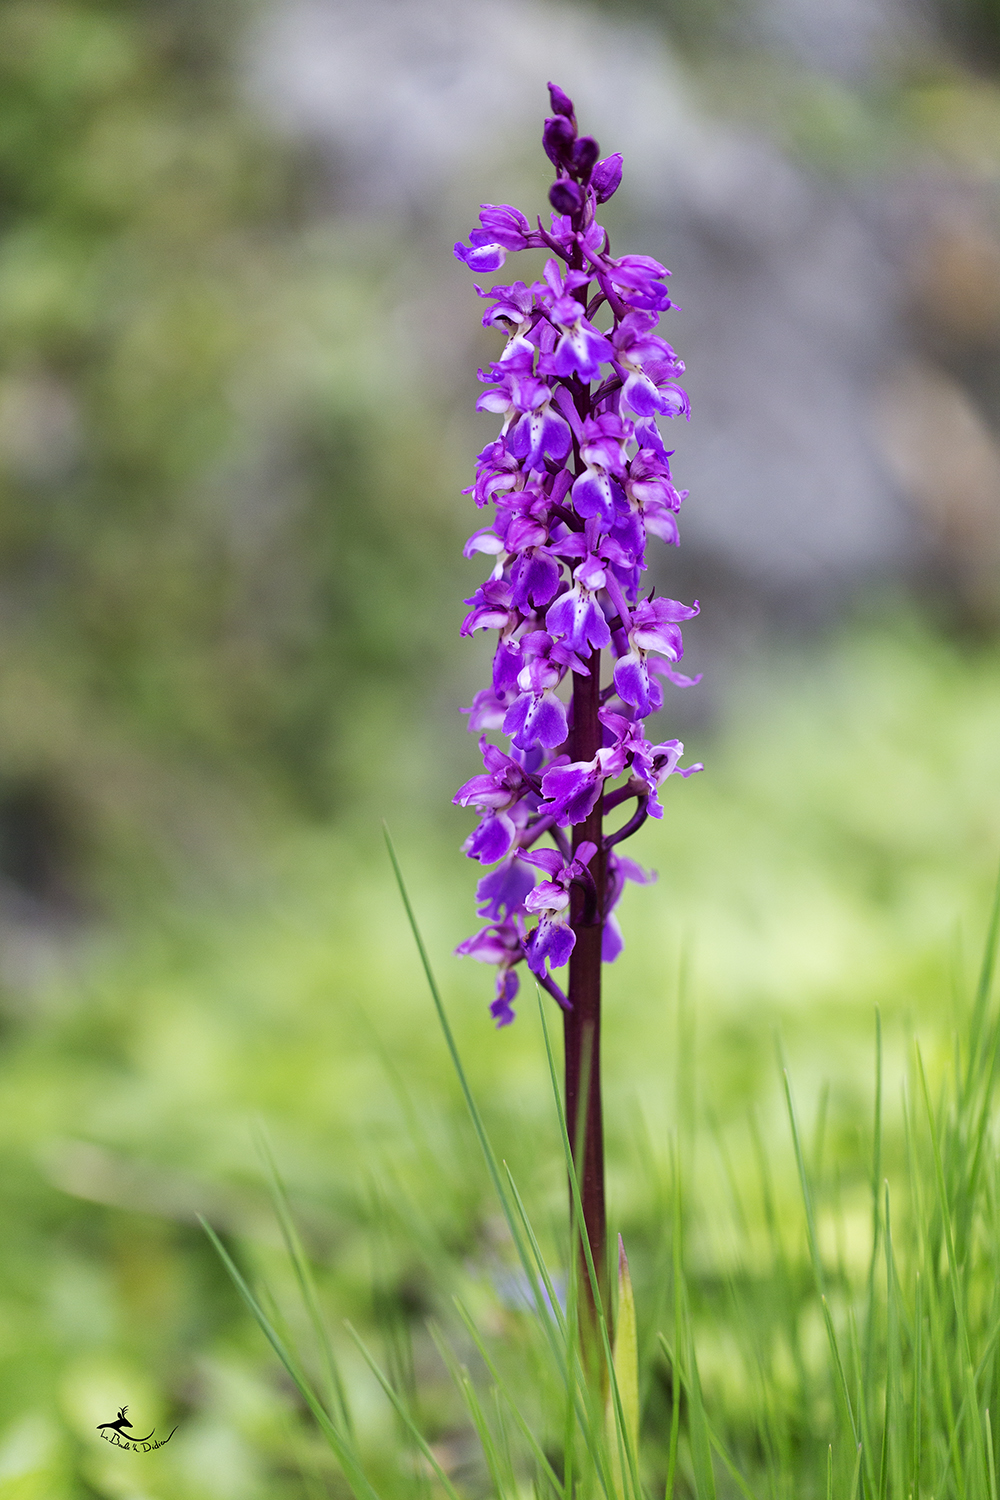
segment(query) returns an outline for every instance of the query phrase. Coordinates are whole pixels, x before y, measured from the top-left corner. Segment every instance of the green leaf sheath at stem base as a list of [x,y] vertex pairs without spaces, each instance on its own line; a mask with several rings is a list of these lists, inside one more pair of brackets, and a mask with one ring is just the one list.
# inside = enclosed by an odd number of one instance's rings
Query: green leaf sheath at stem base
[[620,1428],[618,1423],[619,1411],[610,1392],[607,1403],[607,1425],[613,1477],[618,1494],[624,1497],[628,1492],[624,1476],[629,1475],[632,1487],[638,1495],[637,1473],[639,1429],[639,1394],[637,1326],[633,1291],[623,1239],[618,1235],[618,1299],[613,1350],[613,1363],[620,1407]]

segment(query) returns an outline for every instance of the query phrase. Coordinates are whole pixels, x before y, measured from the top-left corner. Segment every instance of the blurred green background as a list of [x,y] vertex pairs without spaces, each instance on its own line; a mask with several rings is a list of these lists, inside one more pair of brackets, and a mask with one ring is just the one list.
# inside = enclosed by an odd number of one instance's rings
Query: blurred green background
[[[468,821],[449,801],[475,760],[461,717],[487,656],[456,633],[475,571],[460,549],[476,519],[461,491],[487,430],[471,417],[475,365],[488,356],[468,278],[449,258],[478,201],[514,182],[539,207],[547,185],[539,153],[456,167],[436,206],[365,201],[246,82],[268,7],[131,0],[8,0],[0,9],[0,1016],[0,1496],[258,1496],[338,1492],[288,1386],[240,1307],[196,1220],[207,1215],[246,1264],[285,1277],[255,1131],[266,1129],[337,1319],[421,1326],[459,1276],[493,1306],[506,1252],[388,871],[379,819],[392,826],[468,1065],[499,1149],[555,1232],[563,1209],[557,1146],[532,1000],[509,1033],[489,1029],[487,973],[448,955],[473,926],[473,872],[457,851]],[[678,1116],[677,1039],[694,1055],[691,1117],[740,1141],[752,1105],[779,1161],[788,1154],[776,1106],[775,1036],[781,1033],[808,1114],[829,1079],[831,1128],[850,1176],[856,1117],[870,1102],[873,1007],[883,1008],[891,1071],[913,1026],[937,1045],[947,1037],[983,932],[1000,848],[1000,496],[993,484],[1000,417],[1000,101],[997,14],[987,3],[947,7],[863,77],[828,75],[784,49],[742,9],[650,4],[560,8],[548,19],[659,37],[706,117],[771,146],[822,194],[917,199],[937,258],[900,271],[888,298],[919,361],[890,391],[886,466],[913,526],[889,565],[848,570],[818,611],[808,570],[793,589],[739,568],[704,535],[664,581],[703,600],[705,636],[689,631],[691,659],[717,682],[670,709],[706,774],[669,792],[667,816],[632,847],[661,877],[622,908],[628,950],[610,976],[606,1054],[612,1215],[636,1244],[639,1285],[652,1286],[658,1212],[644,1186]],[[112,1453],[93,1432],[126,1401],[139,1423],[181,1425],[169,1450],[143,1458]],[[718,1266],[707,1168],[696,1276]],[[927,409],[952,413],[930,471],[918,448]],[[426,1377],[443,1442],[452,1416],[436,1367]],[[354,1369],[374,1446],[388,1418]],[[543,15],[482,5],[483,28]],[[714,441],[698,407],[683,453]],[[693,491],[691,512],[723,498]]]

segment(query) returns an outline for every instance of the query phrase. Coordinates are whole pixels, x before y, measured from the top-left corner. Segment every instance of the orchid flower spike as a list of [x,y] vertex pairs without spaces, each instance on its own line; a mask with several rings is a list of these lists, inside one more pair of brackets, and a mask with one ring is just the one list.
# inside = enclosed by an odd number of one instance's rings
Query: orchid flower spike
[[[486,869],[477,888],[479,912],[490,923],[456,950],[498,969],[492,1015],[500,1028],[512,1022],[521,961],[563,1007],[573,1008],[573,966],[583,933],[600,929],[596,962],[614,960],[623,945],[614,910],[626,882],[655,879],[613,849],[651,816],[662,816],[660,797],[667,780],[702,769],[681,765],[682,743],[648,738],[643,719],[664,705],[662,680],[683,688],[698,681],[677,669],[684,650],[681,628],[699,609],[642,589],[648,539],[678,545],[676,515],[687,492],[676,489],[658,421],[689,417],[689,401],[677,381],[685,366],[655,328],[671,305],[663,264],[643,254],[613,257],[596,213],[622,183],[622,155],[601,156],[596,140],[580,133],[572,100],[553,83],[542,144],[555,173],[548,227],[508,205],[484,204],[467,244],[456,244],[455,255],[476,273],[497,273],[511,253],[540,252],[533,278],[475,289],[488,305],[481,322],[502,340],[476,406],[500,419],[500,434],[480,453],[471,492],[489,520],[469,539],[466,557],[485,554],[492,571],[472,595],[462,633],[497,632],[492,678],[467,712],[480,740],[483,770],[466,781],[453,800],[480,817],[462,848]],[[634,811],[615,832],[604,833],[604,813],[635,799]],[[571,963],[568,996],[552,973]]]

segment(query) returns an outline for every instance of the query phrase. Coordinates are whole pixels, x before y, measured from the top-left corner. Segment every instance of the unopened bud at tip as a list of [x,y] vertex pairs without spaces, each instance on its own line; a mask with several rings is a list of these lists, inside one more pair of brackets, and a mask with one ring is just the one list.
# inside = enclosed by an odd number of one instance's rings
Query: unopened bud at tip
[[565,92],[550,81],[548,87],[553,114],[563,116],[574,122],[574,105]]

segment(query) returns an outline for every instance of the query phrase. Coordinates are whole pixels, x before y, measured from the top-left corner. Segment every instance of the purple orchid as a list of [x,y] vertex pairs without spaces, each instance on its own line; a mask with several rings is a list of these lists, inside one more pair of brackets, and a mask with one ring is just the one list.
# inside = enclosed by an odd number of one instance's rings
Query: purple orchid
[[615,412],[606,412],[597,417],[589,416],[582,425],[579,442],[583,471],[574,479],[571,495],[578,514],[583,517],[599,517],[607,531],[613,527],[617,514],[627,509],[622,482],[627,473],[625,449],[632,432]]
[[598,204],[602,204],[613,196],[621,182],[623,169],[623,159],[620,153],[616,153],[602,161],[598,161],[591,175],[591,184]]
[[653,884],[659,879],[656,871],[647,872],[635,862],[613,852],[608,857],[608,892],[605,924],[602,936],[602,961],[606,963],[613,962],[620,954],[624,946],[621,929],[614,911],[623,894],[626,881],[641,884]]
[[614,667],[614,684],[620,698],[644,716],[662,706],[662,691],[651,677],[647,656],[650,651],[661,653],[671,663],[678,661],[683,653],[682,637],[678,622],[691,618],[700,611],[697,601],[690,607],[665,598],[641,601],[633,613],[628,635],[631,650],[619,658]]
[[[640,783],[645,789],[645,795],[648,799],[646,810],[650,816],[660,818],[664,814],[658,798],[658,788],[674,773],[687,777],[704,768],[700,763],[687,767],[680,766],[679,762],[684,750],[683,742],[675,739],[652,745],[643,735],[641,721],[635,721],[608,708],[599,710],[599,717],[606,733],[610,732],[616,753],[622,757],[622,766],[627,765],[638,796]],[[542,795],[547,798],[553,795],[549,788],[550,771],[542,780]],[[603,750],[599,755],[609,753]]]
[[523,942],[521,934],[513,921],[493,923],[462,943],[455,950],[458,956],[470,956],[481,962],[498,965],[495,997],[489,1008],[498,1028],[509,1024],[516,1018],[511,1003],[518,993],[519,979],[512,966],[523,957]]
[[[586,844],[606,949],[621,947],[608,924],[621,890],[601,823],[605,792],[623,777],[612,804],[635,797],[633,821],[662,816],[659,791],[668,777],[701,768],[679,765],[683,747],[677,739],[653,743],[645,736],[643,718],[663,704],[663,680],[685,687],[696,681],[676,668],[683,655],[681,625],[699,610],[662,597],[638,598],[648,536],[678,545],[677,513],[686,492],[676,489],[657,418],[689,415],[687,396],[676,383],[685,366],[656,327],[670,305],[664,265],[645,255],[612,256],[594,210],[618,189],[623,174],[620,154],[601,159],[596,141],[578,133],[572,101],[553,84],[543,146],[556,171],[548,230],[509,205],[483,204],[478,225],[454,253],[474,271],[497,271],[510,253],[545,248],[548,254],[535,278],[475,288],[487,305],[481,322],[505,335],[505,346],[481,378],[488,384],[476,407],[500,418],[500,435],[479,454],[473,495],[493,517],[468,540],[465,556],[485,555],[492,573],[471,597],[461,632],[497,631],[492,685],[479,692],[468,710],[470,730],[503,733],[512,744],[509,755],[482,737],[483,773],[466,781],[453,800],[478,812],[480,822],[463,846],[468,856],[489,867],[477,890],[480,914],[493,920],[473,956],[503,948],[508,1000],[512,966],[525,959],[538,975],[560,967],[575,946],[585,904],[567,874]],[[611,653],[611,683],[601,688],[601,656]],[[572,828],[576,853],[568,860],[561,844]],[[532,848],[548,829],[557,849]],[[549,870],[539,886],[532,867]],[[505,1002],[499,1024],[511,1019]]]
[[608,260],[605,275],[622,302],[632,310],[648,310],[659,313],[673,306],[661,279],[670,274],[668,270],[650,257],[639,255],[627,255],[616,260]]
[[590,281],[589,273],[568,270],[563,277],[555,260],[551,258],[546,264],[544,276],[552,295],[547,300],[546,314],[549,322],[559,330],[560,337],[552,354],[544,359],[540,366],[544,371],[565,379],[575,374],[587,382],[600,377],[602,361],[608,361],[614,356],[611,344],[586,318],[583,307],[572,293]]
[[599,749],[591,762],[552,762],[542,779],[542,793],[545,799],[544,810],[559,825],[580,823],[588,818],[601,794],[605,780],[620,775],[625,765],[625,755],[620,745]]
[[576,942],[576,935],[569,921],[570,891],[574,883],[594,882],[587,867],[596,851],[596,845],[585,841],[578,846],[575,858],[567,860],[557,849],[542,849],[522,855],[523,860],[543,870],[549,876],[534,887],[524,902],[526,911],[539,917],[538,925],[525,945],[525,954],[529,967],[537,975],[544,975],[546,960],[551,968],[562,967],[568,960]]
[[532,231],[527,220],[519,211],[508,206],[482,205],[480,215],[481,227],[470,232],[470,248],[460,244],[455,244],[455,254],[474,270],[488,272],[500,269],[504,264],[507,252],[521,250],[542,244],[542,238]]
[[[567,1127],[575,1150],[582,1149],[584,1215],[599,1276],[603,1275],[603,1169],[598,1052],[601,968],[622,950],[615,910],[627,882],[653,879],[617,850],[649,817],[661,817],[663,786],[702,768],[681,765],[682,742],[647,737],[644,719],[663,705],[664,685],[689,686],[699,679],[682,674],[682,625],[699,610],[644,589],[648,538],[678,545],[677,515],[687,491],[676,488],[658,420],[689,416],[688,398],[677,382],[684,364],[656,328],[671,304],[663,264],[645,255],[613,256],[595,211],[617,191],[622,179],[622,156],[601,157],[596,140],[579,134],[572,100],[550,84],[551,116],[544,122],[543,147],[555,170],[548,227],[507,205],[483,205],[478,226],[454,254],[474,271],[498,271],[510,253],[542,251],[530,278],[475,289],[486,304],[482,324],[505,337],[485,372],[477,409],[499,418],[500,432],[478,455],[471,495],[489,519],[466,543],[466,557],[485,556],[490,574],[471,596],[461,632],[497,631],[491,683],[474,696],[468,726],[481,735],[482,772],[466,781],[453,800],[478,812],[479,822],[462,847],[486,869],[477,886],[477,911],[489,924],[455,950],[498,968],[491,1011],[498,1027],[511,1023],[520,962],[564,1010]],[[605,813],[624,809],[615,831],[605,830]],[[581,1096],[586,1056],[593,1064],[586,1101]],[[552,975],[569,964],[566,990]],[[489,742],[486,734],[506,736],[505,749]]]
[[466,853],[485,864],[493,864],[509,852],[517,837],[518,828],[525,826],[532,807],[531,780],[514,760],[486,741],[484,736],[479,743],[487,773],[475,776],[465,783],[452,800],[459,805],[472,806],[480,813],[482,821],[462,846]]
[[622,398],[624,405],[640,417],[650,418],[657,412],[672,416],[679,414],[690,415],[686,394],[677,387],[663,389],[668,381],[684,371],[684,366],[667,342],[651,331],[657,320],[654,313],[636,311],[627,315],[615,329],[613,340],[616,357],[615,368],[623,379]]
[[650,532],[669,545],[680,545],[676,514],[687,492],[677,490],[673,484],[667,455],[661,455],[653,449],[640,449],[631,462],[624,487],[630,505],[639,515],[646,532]]
[[546,630],[556,635],[562,635],[574,652],[585,657],[594,649],[603,649],[610,644],[611,637],[606,617],[596,596],[607,585],[607,574],[597,558],[589,554],[584,562],[574,571],[572,587],[551,605],[546,614]]
[[514,853],[504,860],[480,879],[476,889],[477,910],[479,915],[496,922],[521,910],[536,881],[535,872]]
[[568,645],[556,641],[546,632],[536,631],[522,638],[520,645],[524,664],[515,678],[519,693],[504,719],[503,731],[519,749],[526,750],[537,744],[551,750],[564,742],[568,732],[567,707],[554,691],[561,682],[568,668],[585,675],[588,670]]

